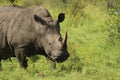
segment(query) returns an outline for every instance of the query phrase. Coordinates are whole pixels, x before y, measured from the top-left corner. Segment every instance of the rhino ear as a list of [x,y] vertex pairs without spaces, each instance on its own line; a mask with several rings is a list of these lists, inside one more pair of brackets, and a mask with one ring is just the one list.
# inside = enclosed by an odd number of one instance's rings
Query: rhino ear
[[63,22],[65,18],[65,14],[64,13],[60,13],[58,16],[58,22]]
[[34,17],[35,21],[39,22],[44,25],[45,23],[46,25],[46,21],[44,20],[40,17],[36,15],[34,15]]

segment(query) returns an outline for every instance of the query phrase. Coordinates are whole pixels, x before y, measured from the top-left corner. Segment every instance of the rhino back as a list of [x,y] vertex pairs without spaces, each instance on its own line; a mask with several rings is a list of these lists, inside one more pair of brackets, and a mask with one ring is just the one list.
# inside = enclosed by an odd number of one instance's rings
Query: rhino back
[[5,43],[4,37],[7,37],[7,40],[6,40],[8,44],[17,45],[26,45],[30,43],[30,42],[34,42],[35,40],[38,36],[38,32],[40,32],[42,28],[42,25],[38,26],[40,25],[36,23],[34,19],[34,14],[36,14],[43,18],[47,20],[52,19],[50,15],[47,10],[41,7],[31,7],[27,8],[17,9],[16,8],[12,10],[12,9],[7,11],[6,9],[6,11],[2,11],[0,14],[0,36],[2,39],[0,42],[2,42],[3,45],[3,41]]
[[15,11],[21,9],[23,9],[23,7],[16,6],[12,5],[8,6],[1,6],[0,8],[0,12],[4,12]]

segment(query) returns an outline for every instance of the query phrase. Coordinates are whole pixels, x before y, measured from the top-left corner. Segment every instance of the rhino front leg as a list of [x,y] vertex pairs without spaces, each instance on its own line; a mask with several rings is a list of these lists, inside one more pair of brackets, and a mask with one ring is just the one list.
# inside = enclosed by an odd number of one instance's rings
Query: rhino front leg
[[51,69],[54,70],[56,69],[56,63],[52,61],[51,64]]
[[56,68],[56,63],[51,60],[51,59],[47,57],[47,60],[50,65],[51,70],[55,70]]
[[20,49],[16,49],[15,52],[15,54],[19,62],[21,68],[22,68],[26,69],[28,65],[27,64],[26,56],[25,53],[25,49],[21,48]]

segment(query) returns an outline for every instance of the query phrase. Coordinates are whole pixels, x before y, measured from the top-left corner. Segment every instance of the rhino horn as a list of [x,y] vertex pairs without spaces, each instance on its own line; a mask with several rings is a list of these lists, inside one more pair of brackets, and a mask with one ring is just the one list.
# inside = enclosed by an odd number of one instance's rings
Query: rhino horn
[[67,48],[67,40],[68,36],[66,31],[65,36],[65,37],[63,41],[63,47],[66,48]]

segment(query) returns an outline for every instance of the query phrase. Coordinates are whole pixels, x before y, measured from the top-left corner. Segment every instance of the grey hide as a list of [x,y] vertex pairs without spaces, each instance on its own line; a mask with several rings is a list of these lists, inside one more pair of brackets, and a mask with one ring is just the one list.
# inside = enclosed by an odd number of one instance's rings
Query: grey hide
[[50,59],[54,62],[64,62],[69,56],[70,55],[67,49],[67,32],[66,32],[64,40],[61,36],[60,31],[60,23],[64,21],[65,15],[66,14],[62,13],[59,14],[57,19],[55,20],[54,21],[50,14],[45,8],[41,7],[30,7],[26,8],[10,6],[3,6],[5,7],[0,7],[0,63],[2,59],[3,60],[7,59],[11,57],[17,57],[18,60],[21,67],[23,68],[27,68],[27,62],[26,57],[29,57],[38,54],[44,55],[46,57]]

